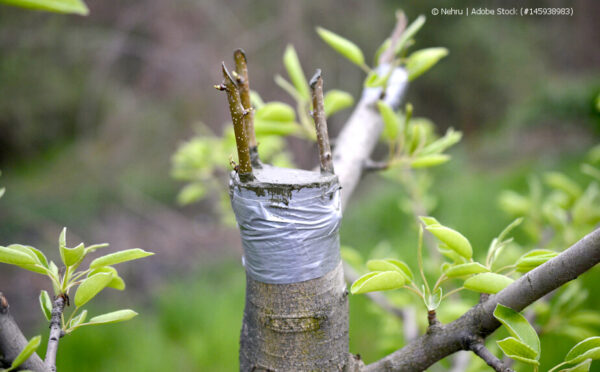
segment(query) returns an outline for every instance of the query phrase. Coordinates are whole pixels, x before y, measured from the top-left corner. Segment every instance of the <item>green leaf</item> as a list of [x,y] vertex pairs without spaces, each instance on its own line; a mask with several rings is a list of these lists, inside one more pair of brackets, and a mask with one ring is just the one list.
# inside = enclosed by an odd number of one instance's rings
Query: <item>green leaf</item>
[[496,342],[500,348],[508,357],[528,364],[535,365],[539,365],[538,359],[539,357],[539,353],[537,353],[527,345],[517,339],[512,337],[509,337],[504,339]]
[[109,246],[109,243],[99,243],[101,244],[96,244],[89,246],[85,248],[85,255],[95,252],[97,249],[104,248]]
[[578,184],[565,175],[561,173],[557,172],[549,172],[544,175],[544,179],[547,185],[555,189],[560,190],[566,193],[574,199],[582,195],[582,191]]
[[494,312],[494,317],[500,321],[507,329],[512,336],[524,343],[535,352],[536,356],[539,356],[541,350],[540,345],[540,341],[536,331],[529,323],[525,317],[511,308],[498,304]]
[[0,3],[16,6],[29,9],[63,13],[70,13],[82,15],[86,15],[89,14],[89,10],[86,5],[86,4],[79,0],[0,0]]
[[33,258],[36,263],[43,267],[47,267],[47,260],[44,254],[40,251],[33,247],[19,244],[10,244],[7,248],[11,249],[16,250],[29,255]]
[[428,310],[429,311],[436,310],[439,306],[441,302],[442,296],[442,289],[443,288],[439,287],[438,288],[433,294],[428,294],[424,299],[425,304]]
[[207,194],[207,190],[205,184],[201,182],[195,182],[187,185],[178,193],[177,198],[177,202],[181,205],[187,205],[200,200],[204,198]]
[[364,87],[369,88],[374,88],[381,87],[385,86],[389,78],[388,74],[381,75],[377,73],[379,72],[374,71],[370,71],[365,79],[364,83]]
[[444,244],[439,244],[438,247],[439,252],[444,256],[453,261],[454,264],[460,264],[467,263],[467,259],[464,257],[460,255],[455,251],[451,249],[450,249]]
[[386,140],[391,141],[395,140],[398,136],[399,131],[401,130],[402,122],[391,107],[385,102],[380,100],[376,102],[384,123],[384,127],[382,135]]
[[443,137],[425,146],[420,152],[421,155],[427,155],[440,153],[452,146],[460,141],[462,137],[462,133],[454,130],[453,128],[449,128],[446,133]]
[[581,310],[569,317],[569,323],[571,324],[583,326],[591,325],[594,326],[600,326],[600,314],[593,310]]
[[584,340],[575,345],[567,354],[565,358],[565,362],[572,363],[578,363],[582,361],[587,359],[591,359],[595,360],[600,359],[600,337],[596,336],[597,337],[591,337]]
[[85,322],[88,313],[87,310],[83,310],[80,314],[74,317],[71,321],[69,325],[69,328],[75,329],[76,328]]
[[35,265],[38,261],[29,254],[9,247],[4,247],[0,246],[0,263],[4,263],[16,265]]
[[358,279],[351,285],[351,294],[358,294],[376,291],[388,290],[401,288],[406,283],[405,275],[397,271],[388,271],[380,272],[379,271],[365,274]]
[[342,37],[332,32],[321,27],[317,27],[317,32],[322,39],[332,48],[352,62],[361,67],[365,65],[364,56],[362,52],[358,46],[349,40]]
[[344,91],[338,90],[330,90],[325,94],[324,99],[324,109],[326,117],[328,117],[339,111],[352,106],[354,102],[352,95]]
[[30,339],[28,343],[15,359],[13,361],[8,371],[15,369],[27,360],[37,349],[41,343],[41,336],[39,335]]
[[427,216],[420,216],[419,218],[423,223],[427,228],[427,226],[436,225],[441,225],[438,220],[433,217]]
[[401,36],[395,48],[395,53],[396,55],[400,54],[407,44],[423,26],[426,20],[425,16],[421,15],[415,19],[404,31]]
[[532,207],[532,203],[530,199],[513,191],[507,190],[506,191],[502,191],[499,197],[499,205],[502,210],[516,216],[528,214]]
[[499,234],[498,239],[500,242],[504,241],[509,233],[523,222],[523,218],[519,217],[512,222]]
[[590,369],[592,361],[592,359],[587,359],[582,362],[578,364],[577,365],[567,369],[563,369],[558,372],[588,372]]
[[115,323],[129,320],[138,315],[135,311],[128,309],[124,309],[126,310],[121,310],[101,315],[94,317],[90,320],[88,324],[104,324]]
[[289,105],[282,102],[270,102],[260,107],[262,108],[257,109],[254,116],[255,120],[273,121],[280,122],[294,122],[296,118],[295,112],[293,108]]
[[435,48],[427,48],[412,53],[408,58],[406,66],[409,81],[411,81],[418,77],[434,66],[437,62],[448,54],[448,49],[440,47]]
[[65,247],[60,249],[61,256],[63,263],[67,266],[72,266],[76,265],[81,262],[81,261],[85,255],[85,247],[83,243],[80,244],[73,248],[69,248]]
[[78,308],[82,306],[89,301],[94,297],[101,291],[112,281],[113,275],[108,273],[100,273],[93,276],[86,278],[79,286],[76,293],[75,298],[75,304]]
[[117,270],[111,266],[104,266],[93,270],[88,274],[88,278],[92,276],[99,273],[107,273],[113,276],[113,279],[108,283],[107,287],[113,288],[119,290],[125,290],[125,283],[123,279],[119,276]]
[[367,268],[372,271],[397,271],[404,275],[407,283],[413,282],[413,274],[407,264],[402,261],[395,259],[374,259],[367,262]]
[[550,250],[544,249],[536,249],[538,250],[533,250],[525,254],[518,259],[516,263],[516,267],[517,271],[522,272],[527,272],[543,264],[549,260],[557,256],[558,253]]
[[298,57],[294,47],[289,43],[284,53],[283,60],[284,65],[291,80],[300,97],[307,101],[310,101],[309,87],[302,68]]
[[5,193],[6,189],[4,188],[0,188],[0,199]]
[[300,131],[300,126],[294,122],[267,121],[259,119],[255,119],[255,132],[257,136],[286,136],[296,134]]
[[446,277],[453,278],[460,277],[475,274],[482,273],[491,271],[488,268],[477,262],[472,262],[470,263],[461,264],[454,266],[450,267],[445,273]]
[[445,154],[432,154],[418,157],[411,161],[411,168],[423,168],[435,166],[445,163],[450,160],[450,156]]
[[514,280],[506,276],[494,273],[482,273],[471,277],[464,281],[464,288],[471,290],[481,293],[495,294],[503,289],[513,282]]
[[124,250],[107,255],[96,259],[90,264],[90,268],[93,269],[103,266],[109,266],[124,262],[142,258],[149,256],[154,255],[154,253],[145,251],[136,247],[135,249]]
[[472,248],[470,243],[467,238],[457,231],[447,227],[440,225],[430,225],[425,228],[434,235],[438,239],[445,244],[450,249],[469,260],[472,256]]
[[52,309],[52,301],[47,291],[43,290],[42,290],[39,297],[39,300],[42,311],[44,314],[47,320],[50,321],[51,317]]

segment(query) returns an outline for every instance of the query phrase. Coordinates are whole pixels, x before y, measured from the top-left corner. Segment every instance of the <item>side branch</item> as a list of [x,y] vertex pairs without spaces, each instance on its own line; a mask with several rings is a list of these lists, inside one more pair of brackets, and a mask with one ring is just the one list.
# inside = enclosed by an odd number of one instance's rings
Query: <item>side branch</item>
[[234,53],[234,57],[236,68],[236,78],[242,105],[247,114],[244,119],[244,125],[248,138],[248,143],[253,167],[260,164],[258,156],[257,143],[254,128],[254,113],[251,104],[249,82],[247,62],[245,52],[241,49],[237,49]]
[[324,108],[323,85],[323,80],[321,76],[321,70],[318,69],[310,82],[311,92],[312,90],[313,118],[316,126],[317,142],[319,150],[320,162],[320,168],[322,173],[334,174],[331,150],[325,113]]
[[239,173],[240,179],[244,182],[253,180],[248,138],[248,134],[245,122],[245,116],[250,113],[245,110],[241,100],[239,89],[231,76],[224,63],[222,65],[222,71],[224,79],[223,84],[214,86],[219,90],[225,91],[227,95],[230,111],[234,128],[239,161]]
[[56,372],[56,357],[60,338],[63,336],[62,329],[62,317],[65,305],[65,296],[57,296],[53,303],[52,314],[50,322],[50,331],[47,350],[45,358],[45,363],[48,369],[53,372]]
[[483,339],[479,339],[473,341],[469,346],[470,350],[471,350],[497,372],[515,372],[508,367],[498,358],[488,350],[485,346]]
[[[9,312],[9,303],[0,291],[0,359],[2,359],[9,364],[13,361],[24,348],[29,343],[12,317]],[[20,367],[38,372],[44,372],[48,370],[41,358],[34,352]]]
[[422,371],[443,358],[460,350],[469,350],[474,337],[486,338],[501,325],[492,315],[498,303],[516,310],[520,311],[540,298],[589,270],[600,262],[600,229],[596,229],[559,255],[521,277],[504,289],[471,309],[456,321],[440,327],[438,331],[424,335],[397,351],[378,361],[366,366],[362,371],[392,371],[415,372]]

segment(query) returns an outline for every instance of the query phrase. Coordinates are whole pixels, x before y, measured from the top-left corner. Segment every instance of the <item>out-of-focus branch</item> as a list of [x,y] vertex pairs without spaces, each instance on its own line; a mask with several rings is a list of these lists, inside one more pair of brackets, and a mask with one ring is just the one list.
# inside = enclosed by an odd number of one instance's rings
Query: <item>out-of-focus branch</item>
[[364,367],[362,371],[395,371],[412,372],[423,371],[436,362],[460,350],[470,350],[470,346],[474,337],[486,338],[501,325],[493,316],[493,312],[498,304],[520,311],[540,298],[589,270],[600,262],[600,229],[596,229],[559,255],[526,274],[495,295],[491,296],[471,309],[461,317],[452,323],[442,326],[434,332],[430,332],[420,337],[399,350],[378,361]]
[[62,327],[62,317],[65,305],[65,296],[57,296],[54,301],[51,314],[49,339],[45,359],[45,363],[48,369],[52,372],[56,372],[56,357],[60,338],[63,336]]
[[[10,364],[19,354],[24,348],[29,343],[12,317],[9,312],[9,305],[7,300],[0,291],[0,355],[1,359]],[[33,353],[20,367],[38,372],[44,372],[48,371],[47,367],[37,353]]]

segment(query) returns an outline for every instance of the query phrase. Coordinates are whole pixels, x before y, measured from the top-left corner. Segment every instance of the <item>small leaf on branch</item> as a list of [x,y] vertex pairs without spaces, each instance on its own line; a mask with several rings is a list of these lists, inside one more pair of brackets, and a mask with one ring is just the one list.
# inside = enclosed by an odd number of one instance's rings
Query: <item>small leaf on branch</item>
[[464,285],[465,288],[471,290],[481,293],[495,294],[511,284],[514,280],[506,276],[500,274],[492,273],[482,273],[471,277],[465,280]]
[[397,271],[404,275],[407,283],[413,282],[413,274],[407,264],[402,261],[395,259],[374,259],[367,262],[367,268],[372,271]]
[[411,81],[423,74],[434,66],[439,60],[448,55],[448,49],[441,47],[437,47],[435,48],[428,48],[416,51],[409,56],[406,64],[406,68],[408,72],[408,79]]
[[87,324],[104,324],[115,323],[129,320],[138,315],[138,313],[134,311],[129,309],[124,309],[126,310],[121,310],[109,313],[104,314],[91,318]]
[[539,365],[539,360],[538,362],[539,354],[534,351],[534,350],[524,343],[513,337],[509,337],[504,339],[496,342],[505,355],[512,359],[520,361],[527,364],[534,365]]
[[339,90],[330,90],[325,94],[324,99],[324,109],[326,117],[328,117],[339,111],[352,106],[354,102],[352,95],[346,92]]
[[363,67],[365,65],[364,56],[360,48],[355,44],[349,40],[321,27],[317,27],[317,31],[320,37],[335,50],[342,55],[352,62],[359,66]]
[[543,264],[549,260],[557,256],[558,253],[550,250],[544,249],[538,249],[529,252],[525,254],[518,259],[516,263],[516,267],[517,271],[522,272],[527,272]]
[[400,119],[389,105],[381,100],[376,102],[384,123],[384,127],[382,135],[385,139],[389,141],[393,141],[397,138],[398,134],[401,129],[402,123]]
[[145,251],[136,247],[135,249],[124,250],[107,255],[96,259],[90,264],[90,268],[92,269],[103,266],[109,266],[124,262],[142,258],[154,255],[154,253]]
[[88,310],[83,310],[81,313],[72,319],[68,327],[73,329],[77,327],[82,324],[86,320],[88,312],[86,311]]
[[461,277],[481,273],[487,272],[491,271],[488,268],[477,262],[471,262],[469,263],[461,264],[454,266],[452,266],[446,270],[444,274],[448,277],[451,278]]
[[35,265],[37,262],[31,255],[8,247],[4,247],[0,246],[0,263],[4,263],[16,265]]
[[13,361],[8,371],[15,369],[22,364],[37,350],[41,343],[41,336],[38,335],[30,339],[26,346],[24,348],[19,354]]
[[450,160],[450,156],[445,154],[432,154],[418,157],[411,161],[411,168],[423,168],[435,166],[448,162]]
[[309,87],[302,68],[298,57],[294,47],[290,43],[287,47],[284,53],[283,60],[286,69],[294,87],[301,98],[307,101],[310,101]]
[[368,273],[362,276],[353,283],[351,287],[351,294],[360,294],[369,292],[396,289],[400,288],[406,283],[405,275],[397,271],[385,271],[383,272],[374,272]]
[[505,326],[510,334],[525,344],[535,352],[536,356],[539,356],[541,350],[539,338],[535,330],[524,316],[512,309],[508,307],[498,304],[493,315],[497,319]]
[[39,300],[42,311],[47,320],[50,321],[51,317],[52,307],[52,301],[47,291],[43,290],[42,290],[39,297]]
[[578,363],[584,360],[589,359],[595,360],[600,359],[600,337],[596,336],[597,337],[591,337],[584,340],[575,345],[567,354],[565,358],[565,362],[572,363]]
[[427,226],[426,225],[426,229],[433,234],[436,238],[442,242],[450,249],[451,249],[466,259],[470,259],[472,256],[472,248],[470,243],[467,238],[457,231],[442,225],[435,225],[431,224]]
[[82,306],[89,301],[94,297],[101,291],[112,281],[113,275],[109,273],[99,273],[90,277],[89,277],[82,282],[77,289],[75,297],[75,304],[78,308]]

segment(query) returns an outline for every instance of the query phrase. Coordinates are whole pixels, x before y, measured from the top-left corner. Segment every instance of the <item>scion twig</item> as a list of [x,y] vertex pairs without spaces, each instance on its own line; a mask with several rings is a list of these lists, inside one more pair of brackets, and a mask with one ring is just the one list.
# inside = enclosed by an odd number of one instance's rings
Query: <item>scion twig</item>
[[326,118],[324,109],[323,86],[323,81],[321,75],[321,71],[318,68],[310,83],[312,94],[313,110],[312,115],[315,123],[317,136],[317,143],[319,148],[320,162],[320,168],[322,173],[334,173],[331,149],[328,134]]
[[247,112],[247,113],[244,117],[244,126],[247,134],[252,166],[256,167],[260,167],[260,161],[258,156],[257,143],[254,128],[254,113],[251,104],[249,82],[247,62],[245,52],[241,49],[237,49],[234,53],[234,57],[236,68],[236,79],[239,90],[242,105]]
[[222,85],[215,85],[215,88],[226,92],[227,94],[230,111],[234,128],[239,161],[240,163],[238,173],[241,181],[246,182],[253,179],[248,140],[248,134],[245,125],[245,116],[250,113],[243,108],[238,87],[229,73],[223,61],[222,66],[222,71],[224,79]]
[[52,314],[50,322],[50,332],[45,360],[45,364],[52,372],[56,372],[56,357],[60,338],[64,335],[62,329],[62,317],[65,305],[65,296],[60,295],[55,298],[51,314]]

